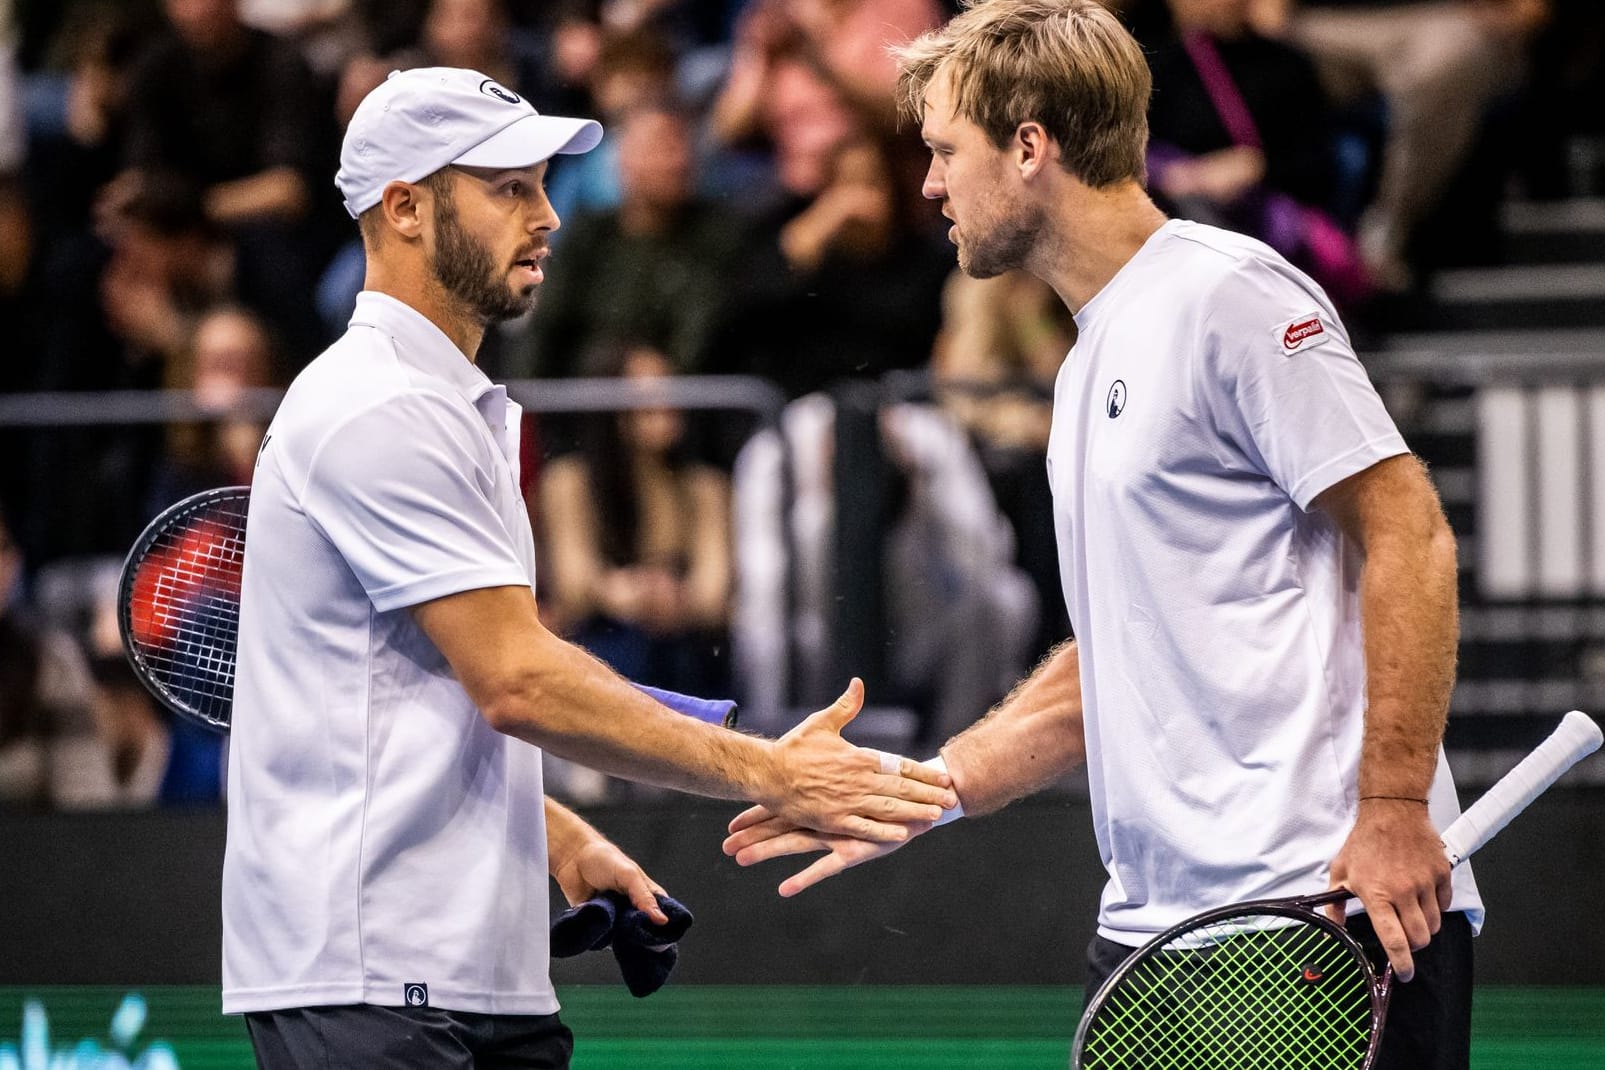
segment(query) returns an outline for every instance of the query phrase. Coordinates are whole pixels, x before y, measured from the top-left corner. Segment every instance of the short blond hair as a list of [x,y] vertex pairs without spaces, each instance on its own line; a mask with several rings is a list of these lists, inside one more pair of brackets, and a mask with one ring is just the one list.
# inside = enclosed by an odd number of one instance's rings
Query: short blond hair
[[953,91],[955,114],[978,125],[999,149],[1007,145],[1022,122],[1039,122],[1060,146],[1064,168],[1087,185],[1100,189],[1126,180],[1144,181],[1151,75],[1139,45],[1111,11],[1095,0],[966,0],[966,10],[942,27],[926,33],[895,52],[899,61],[900,108],[916,122],[923,120],[924,95],[933,78],[946,76]]

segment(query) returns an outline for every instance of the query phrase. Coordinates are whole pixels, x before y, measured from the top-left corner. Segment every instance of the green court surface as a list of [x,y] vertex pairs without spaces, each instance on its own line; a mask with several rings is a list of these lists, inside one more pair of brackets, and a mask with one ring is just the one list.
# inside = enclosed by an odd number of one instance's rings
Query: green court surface
[[[573,1070],[816,1070],[880,1070],[891,1067],[1003,1070],[1063,1070],[1080,1000],[1078,991],[1059,987],[801,986],[690,986],[670,987],[645,1000],[633,1000],[622,988],[573,986],[560,990],[565,1018],[578,1037]],[[0,1070],[175,1070],[246,1070],[253,1065],[240,1022],[217,1014],[217,991],[201,987],[0,989]],[[1487,988],[1478,989],[1474,1013],[1474,1070],[1599,1070],[1605,1066],[1605,988]]]

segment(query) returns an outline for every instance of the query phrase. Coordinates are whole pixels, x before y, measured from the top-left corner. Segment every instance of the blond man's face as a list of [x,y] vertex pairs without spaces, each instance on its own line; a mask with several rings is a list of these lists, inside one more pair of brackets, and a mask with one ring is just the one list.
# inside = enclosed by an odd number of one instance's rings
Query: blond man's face
[[952,222],[948,237],[957,246],[960,269],[975,278],[991,278],[1022,266],[1035,240],[1038,218],[1026,206],[1017,173],[1008,166],[1008,151],[995,147],[978,124],[953,112],[953,95],[948,79],[939,72],[926,89],[921,135],[933,155],[922,189],[925,198],[942,201],[942,214]]

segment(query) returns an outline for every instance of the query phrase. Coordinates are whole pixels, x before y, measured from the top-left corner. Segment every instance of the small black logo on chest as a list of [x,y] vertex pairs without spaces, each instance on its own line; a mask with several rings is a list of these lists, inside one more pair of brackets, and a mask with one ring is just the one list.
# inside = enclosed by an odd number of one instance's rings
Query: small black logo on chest
[[1106,411],[1109,418],[1113,419],[1121,415],[1126,405],[1127,399],[1127,388],[1123,381],[1116,379],[1111,386],[1106,401]]

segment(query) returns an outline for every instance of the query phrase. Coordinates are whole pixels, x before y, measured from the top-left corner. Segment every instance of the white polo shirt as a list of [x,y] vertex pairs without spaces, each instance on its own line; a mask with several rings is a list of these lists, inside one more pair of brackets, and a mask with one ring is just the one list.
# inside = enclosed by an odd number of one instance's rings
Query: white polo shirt
[[[1099,933],[1132,946],[1199,911],[1240,900],[1319,892],[1354,821],[1365,698],[1365,670],[1355,549],[1311,503],[1325,488],[1407,449],[1373,388],[1327,298],[1317,285],[1261,242],[1185,220],[1166,223],[1076,317],[1079,337],[1058,377],[1048,460],[1064,589],[1079,648],[1090,787],[1097,839],[1109,877],[1100,908]],[[1430,812],[1441,829],[1460,812],[1441,749]],[[1468,866],[1456,873],[1454,906],[1480,924],[1482,907]]]
[[389,296],[363,292],[347,333],[296,377],[263,440],[250,502],[229,765],[228,833],[223,882],[223,1007],[230,1013],[316,1005],[414,1003],[484,1013],[547,1014],[558,1008],[548,972],[548,877],[540,750],[490,729],[407,607],[467,589],[534,583],[534,546],[516,472],[520,411],[425,317]]

